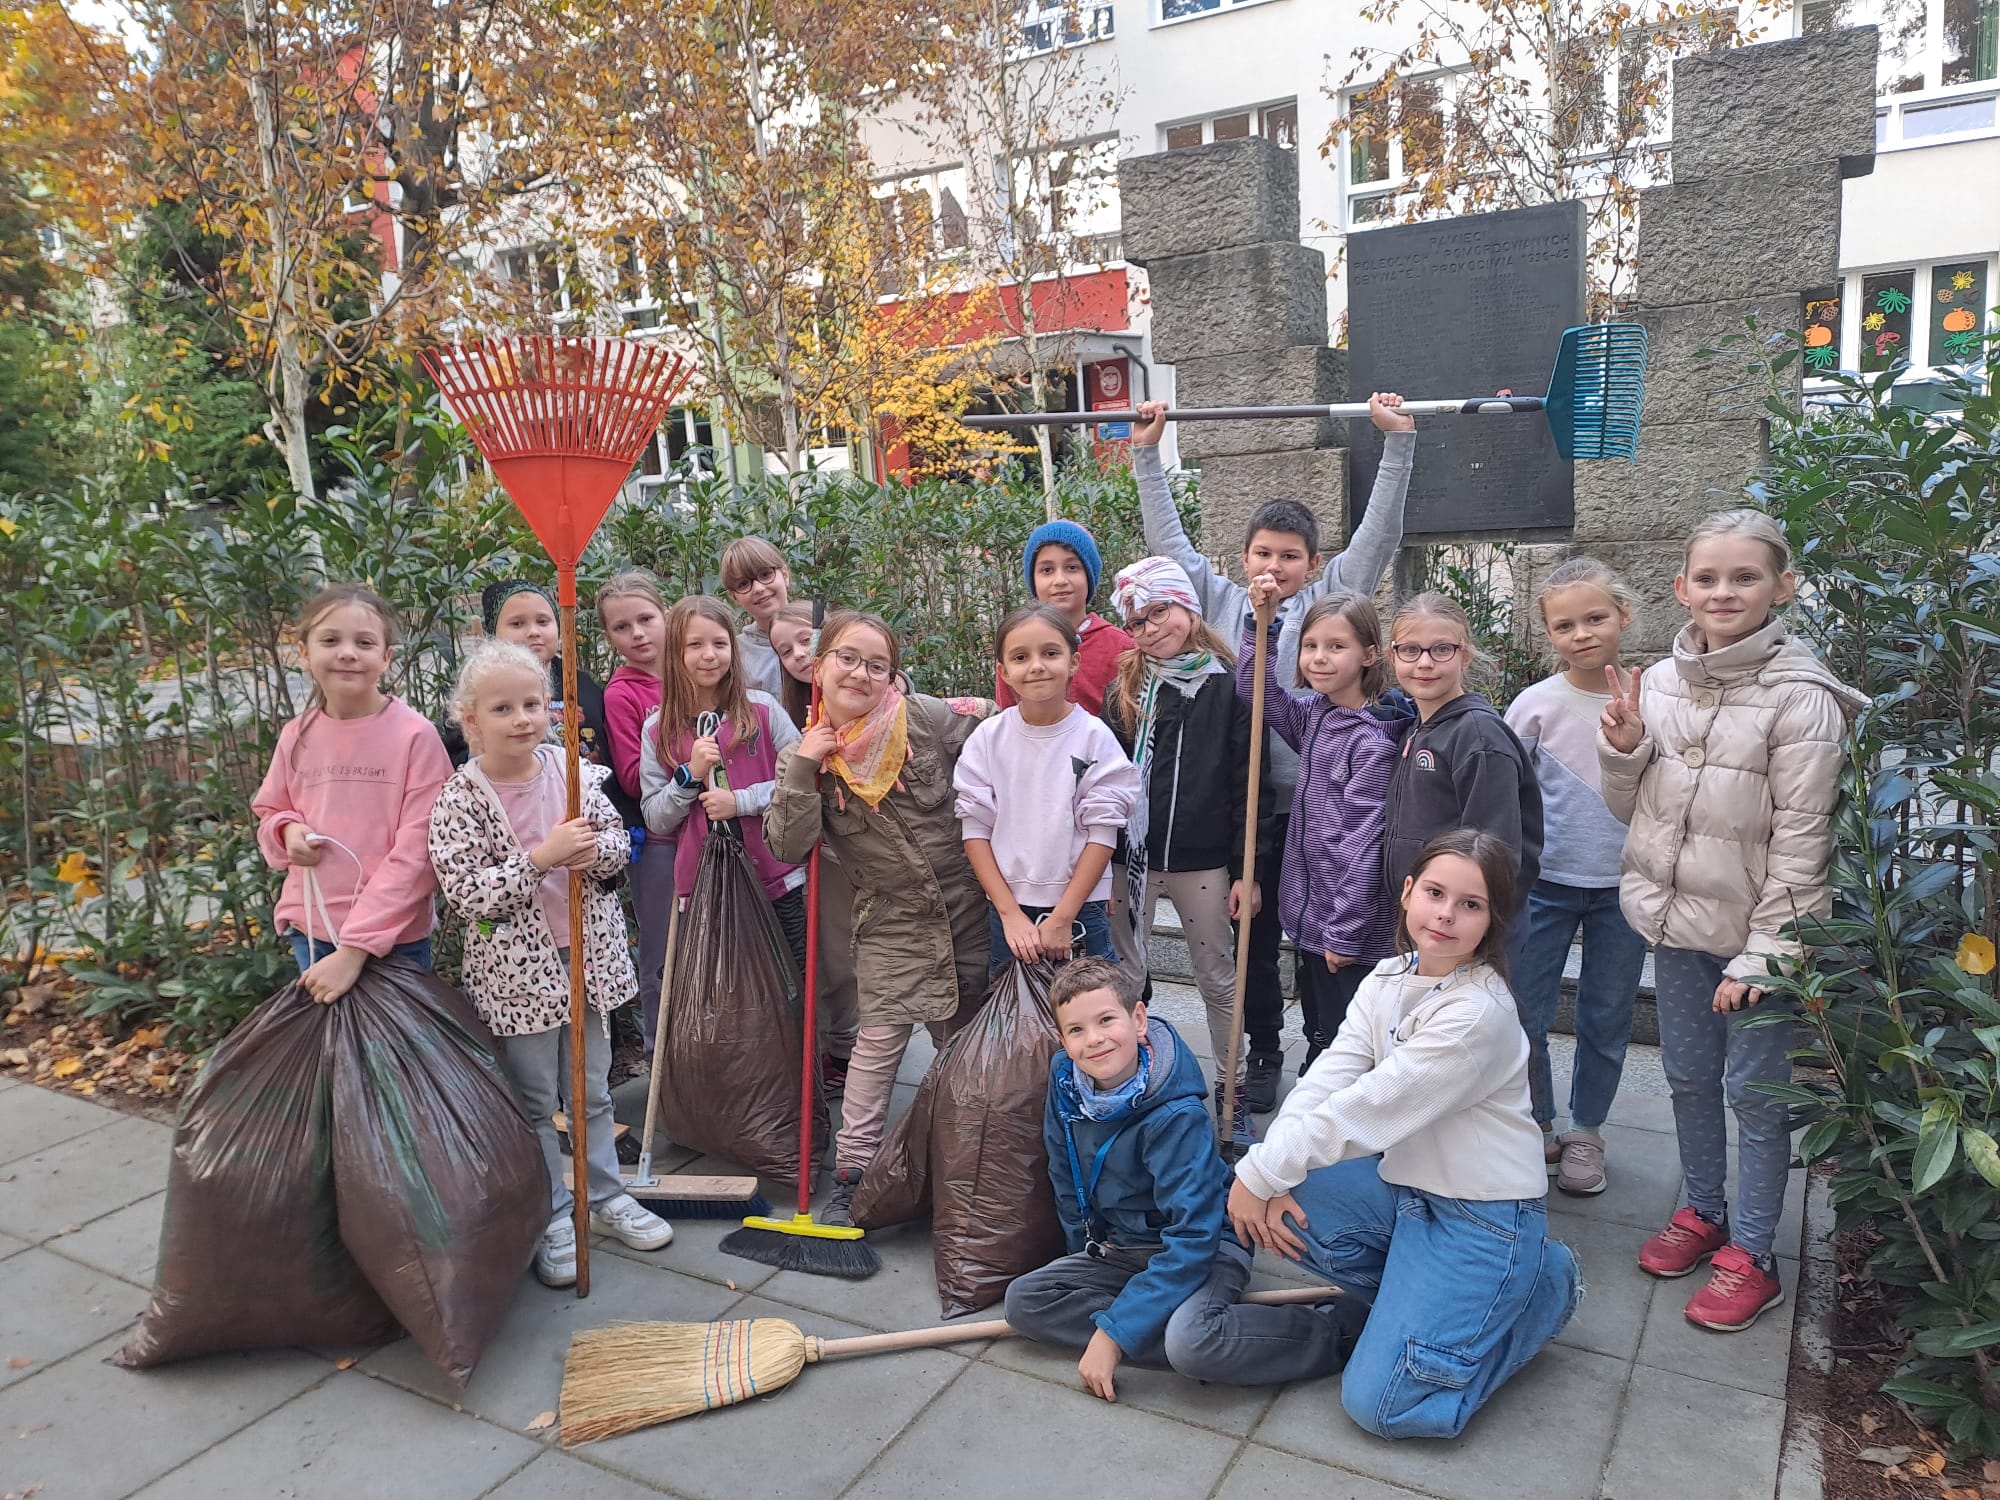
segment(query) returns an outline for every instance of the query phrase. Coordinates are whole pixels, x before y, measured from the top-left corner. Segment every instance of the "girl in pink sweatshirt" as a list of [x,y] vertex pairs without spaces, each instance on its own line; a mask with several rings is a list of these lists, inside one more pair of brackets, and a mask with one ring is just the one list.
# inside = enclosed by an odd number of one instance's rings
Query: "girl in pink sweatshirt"
[[[603,688],[604,716],[615,782],[636,807],[641,795],[641,757],[645,720],[660,708],[662,693],[662,654],[668,608],[655,578],[650,572],[633,568],[615,575],[597,593],[596,606],[605,637],[621,661]],[[630,868],[639,950],[638,984],[644,1022],[645,1049],[650,1056],[655,1034],[674,893],[674,839],[670,836],[651,837],[640,822],[633,835],[642,841],[638,859]]]
[[[427,849],[432,808],[452,769],[442,742],[432,723],[380,687],[392,655],[395,616],[380,596],[357,584],[327,587],[306,605],[297,630],[314,691],[307,711],[282,729],[273,763],[253,800],[260,846],[272,865],[287,872],[274,920],[279,931],[288,934],[307,991],[324,1004],[350,990],[368,958],[392,953],[429,969],[436,885]],[[315,870],[334,930],[329,934],[315,918],[308,937],[305,870]]]

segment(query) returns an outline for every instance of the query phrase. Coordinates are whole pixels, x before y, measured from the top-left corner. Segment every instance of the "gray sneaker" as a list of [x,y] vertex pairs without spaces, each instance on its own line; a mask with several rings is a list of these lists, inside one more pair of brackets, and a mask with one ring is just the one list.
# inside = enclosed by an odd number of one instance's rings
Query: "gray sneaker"
[[1600,1141],[1580,1134],[1563,1136],[1556,1182],[1557,1188],[1565,1194],[1580,1196],[1594,1195],[1603,1192],[1607,1185],[1604,1144]]
[[818,1216],[818,1222],[829,1227],[854,1227],[850,1209],[862,1176],[859,1169],[841,1169],[836,1171],[834,1179],[824,1211]]

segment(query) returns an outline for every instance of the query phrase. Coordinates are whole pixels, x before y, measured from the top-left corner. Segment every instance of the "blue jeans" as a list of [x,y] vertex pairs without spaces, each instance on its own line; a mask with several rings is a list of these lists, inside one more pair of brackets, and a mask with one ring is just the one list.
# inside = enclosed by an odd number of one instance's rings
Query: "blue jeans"
[[1571,1125],[1594,1131],[1603,1125],[1621,1080],[1646,945],[1621,916],[1618,888],[1580,888],[1540,879],[1531,889],[1512,957],[1512,987],[1530,1046],[1529,1080],[1534,1118],[1547,1131],[1556,1115],[1547,1038],[1557,1014],[1564,964],[1579,925],[1583,934],[1583,953],[1575,1007],[1575,1048],[1569,1106]]
[[1544,1199],[1477,1201],[1441,1197],[1381,1181],[1375,1156],[1314,1170],[1293,1192],[1308,1222],[1295,1228],[1307,1248],[1303,1268],[1372,1303],[1364,1328],[1348,1357],[1341,1390],[1342,1407],[1361,1428],[1384,1438],[1456,1437],[1490,1396],[1552,1340],[1574,1314],[1583,1290],[1579,1264],[1569,1247],[1550,1238]]
[[[302,974],[317,960],[330,956],[337,951],[337,945],[322,939],[309,940],[305,934],[296,930],[288,930],[286,936],[291,944],[296,962]],[[393,956],[407,960],[427,972],[433,969],[431,938],[396,945],[391,951]]]
[[[1080,947],[1083,955],[1115,960],[1116,954],[1112,944],[1107,901],[1090,901],[1080,908],[1073,929],[1073,949]],[[988,979],[992,980],[1013,957],[1006,940],[1004,925],[998,911],[989,905],[991,943]],[[1047,915],[1052,908],[1023,906],[1023,913],[1036,922]]]

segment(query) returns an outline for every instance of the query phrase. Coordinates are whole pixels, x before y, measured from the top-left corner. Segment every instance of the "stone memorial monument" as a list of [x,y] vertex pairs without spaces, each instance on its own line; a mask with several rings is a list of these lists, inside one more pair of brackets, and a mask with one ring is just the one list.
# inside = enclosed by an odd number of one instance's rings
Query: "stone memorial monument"
[[[1635,655],[1664,651],[1682,615],[1671,594],[1683,537],[1700,514],[1734,505],[1766,457],[1765,390],[1743,387],[1742,360],[1696,357],[1753,316],[1769,332],[1798,327],[1803,292],[1837,276],[1842,179],[1873,169],[1876,32],[1868,27],[1680,59],[1674,69],[1673,180],[1642,195],[1635,312],[1653,338],[1638,463],[1600,462],[1572,466],[1573,517],[1563,515],[1553,482],[1514,488],[1473,468],[1482,450],[1504,464],[1521,460],[1509,419],[1462,419],[1464,435],[1421,448],[1408,530],[1413,539],[1494,540],[1491,508],[1505,506],[1505,530],[1531,534],[1515,555],[1516,621],[1526,630],[1526,602],[1545,573],[1576,550],[1603,557],[1630,580],[1644,601]],[[1298,157],[1261,137],[1124,160],[1119,166],[1126,257],[1149,272],[1154,358],[1176,365],[1177,405],[1329,403],[1352,398],[1373,348],[1327,349],[1324,256],[1299,244]],[[1185,424],[1178,433],[1183,462],[1202,471],[1202,550],[1235,567],[1247,514],[1269,498],[1296,498],[1318,512],[1329,553],[1348,533],[1349,466],[1366,462],[1332,422]],[[1503,343],[1520,294],[1469,298],[1458,316],[1484,322],[1452,329],[1472,359]],[[1395,251],[1400,229],[1357,234],[1348,243],[1355,268],[1369,264],[1375,243]],[[1448,348],[1431,349],[1439,379],[1455,367]],[[1460,395],[1458,376],[1448,389],[1406,389],[1410,396]],[[1414,227],[1436,237],[1478,219]],[[1501,378],[1492,382],[1537,391],[1538,381]],[[1524,212],[1575,216],[1576,204]],[[1424,328],[1425,308],[1410,308],[1411,328]],[[1546,540],[1567,525],[1569,542]]]

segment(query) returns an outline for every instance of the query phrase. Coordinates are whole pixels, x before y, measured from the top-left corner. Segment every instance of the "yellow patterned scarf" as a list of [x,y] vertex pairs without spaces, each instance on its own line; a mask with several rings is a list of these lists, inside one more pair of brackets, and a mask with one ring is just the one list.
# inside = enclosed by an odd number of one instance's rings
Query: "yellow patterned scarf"
[[872,809],[877,808],[899,780],[908,752],[908,714],[905,696],[892,686],[872,712],[836,730],[837,746],[824,763]]

